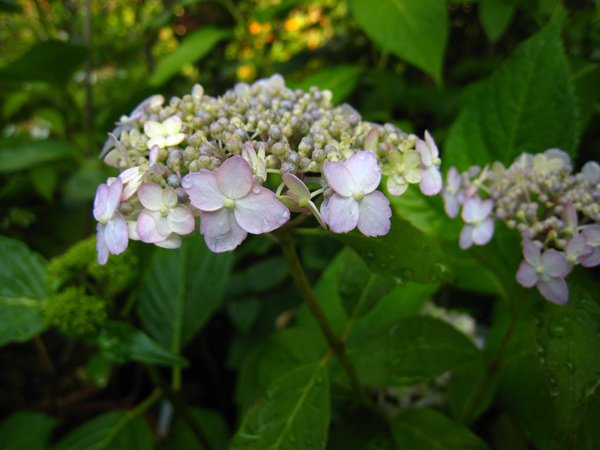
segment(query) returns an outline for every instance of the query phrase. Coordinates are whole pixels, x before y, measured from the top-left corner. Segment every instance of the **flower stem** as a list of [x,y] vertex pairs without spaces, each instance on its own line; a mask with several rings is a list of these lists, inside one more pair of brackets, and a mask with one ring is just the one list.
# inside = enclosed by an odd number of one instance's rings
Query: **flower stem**
[[295,283],[310,311],[317,322],[321,331],[329,344],[330,350],[334,352],[348,376],[353,389],[357,394],[362,404],[373,413],[379,417],[387,421],[388,419],[372,400],[367,396],[362,388],[353,364],[347,355],[343,340],[336,335],[311,286],[303,269],[296,250],[290,230],[281,229],[279,242]]

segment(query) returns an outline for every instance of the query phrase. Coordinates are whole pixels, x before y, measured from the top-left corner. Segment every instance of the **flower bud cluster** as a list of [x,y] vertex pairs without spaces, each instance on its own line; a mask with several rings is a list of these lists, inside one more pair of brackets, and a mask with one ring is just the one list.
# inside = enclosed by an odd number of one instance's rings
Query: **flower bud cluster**
[[[250,84],[240,83],[220,97],[207,96],[201,85],[194,85],[191,94],[173,98],[167,103],[162,96],[156,95],[142,102],[129,116],[123,116],[109,137],[101,155],[106,163],[120,169],[122,174],[98,188],[94,211],[98,224],[98,244],[99,262],[104,265],[110,253],[117,254],[125,250],[129,239],[137,239],[168,248],[181,246],[180,236],[193,232],[195,216],[200,216],[200,229],[212,251],[232,251],[249,233],[258,234],[274,230],[288,221],[291,211],[315,215],[321,225],[328,226],[335,232],[346,232],[356,228],[368,236],[378,236],[389,232],[391,211],[388,200],[377,190],[382,174],[388,176],[387,187],[390,195],[401,195],[411,183],[418,183],[424,195],[435,195],[441,190],[438,149],[427,132],[425,142],[390,124],[380,125],[367,122],[349,105],[333,106],[331,92],[313,87],[307,92],[288,88],[280,74]],[[269,173],[280,175],[283,182],[272,191],[266,187]]]
[[482,170],[478,167],[472,167],[460,175],[454,166],[448,171],[443,194],[447,214],[451,217],[456,217],[462,208],[461,216],[465,222],[460,238],[460,248],[469,248],[472,244],[484,245],[492,238],[495,220],[503,222],[510,228],[518,230],[522,237],[524,258],[517,274],[517,282],[527,287],[535,286],[546,299],[562,305],[568,301],[568,289],[564,279],[577,263],[589,268],[600,263],[600,165],[595,162],[587,162],[579,173],[573,173],[569,155],[558,149],[551,149],[535,155],[521,154],[507,169],[499,161]]

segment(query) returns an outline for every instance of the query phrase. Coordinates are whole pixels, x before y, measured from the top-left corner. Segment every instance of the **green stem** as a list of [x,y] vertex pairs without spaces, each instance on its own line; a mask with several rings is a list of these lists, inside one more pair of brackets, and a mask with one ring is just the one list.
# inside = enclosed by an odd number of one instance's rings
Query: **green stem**
[[490,360],[486,363],[486,373],[476,393],[466,407],[460,417],[460,422],[468,425],[475,410],[489,388],[495,374],[501,367],[500,362],[505,352],[511,337],[515,330],[516,325],[523,309],[524,302],[527,292],[523,287],[517,304],[512,313],[510,322],[498,348]]
[[194,435],[206,450],[214,450],[214,449],[210,442],[206,437],[202,429],[197,424],[189,413],[186,405],[181,397],[180,393],[171,389],[163,379],[157,369],[151,365],[145,365],[147,371],[154,384],[160,387],[163,393],[172,405],[175,411],[186,423]]
[[387,421],[388,419],[372,400],[367,396],[362,388],[353,364],[347,355],[343,340],[336,335],[313,290],[303,269],[296,250],[290,230],[283,229],[279,232],[280,236],[279,242],[295,283],[310,311],[320,328],[330,347],[330,350],[334,352],[348,376],[353,389],[357,394],[362,404],[377,416]]

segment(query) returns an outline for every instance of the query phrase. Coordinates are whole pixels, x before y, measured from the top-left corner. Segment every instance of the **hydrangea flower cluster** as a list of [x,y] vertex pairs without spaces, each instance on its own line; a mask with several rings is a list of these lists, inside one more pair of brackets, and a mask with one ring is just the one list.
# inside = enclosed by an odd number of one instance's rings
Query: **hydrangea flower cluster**
[[437,147],[428,132],[423,141],[390,124],[380,125],[367,122],[349,105],[333,106],[331,92],[313,87],[307,92],[288,88],[280,74],[251,84],[240,83],[220,97],[207,96],[201,85],[195,85],[189,95],[173,98],[166,104],[162,96],[156,95],[142,102],[128,117],[123,115],[107,141],[101,155],[106,163],[119,169],[121,174],[98,187],[93,213],[98,221],[98,261],[104,265],[110,255],[124,252],[130,238],[168,248],[181,246],[181,236],[192,233],[197,216],[208,247],[215,252],[232,251],[250,234],[269,233],[288,222],[291,212],[314,215],[320,225],[337,233],[346,233],[356,228],[367,236],[384,236],[390,229],[391,203],[378,188],[384,175],[389,195],[400,195],[412,184],[418,184],[425,195],[435,195],[441,191],[440,161]]
[[483,168],[473,167],[461,174],[453,166],[448,171],[443,192],[446,213],[454,219],[460,212],[465,224],[460,235],[460,245],[464,250],[473,244],[486,245],[494,234],[494,221],[504,222],[508,227],[519,231],[523,239],[522,244],[524,258],[516,275],[517,282],[526,287],[537,287],[542,296],[553,303],[564,304],[568,301],[568,289],[565,279],[575,265],[580,264],[585,267],[592,267],[600,264],[600,171],[598,162],[587,162],[579,173],[573,173],[569,155],[558,149],[550,149],[542,153],[534,155],[523,153],[506,169],[499,161]]

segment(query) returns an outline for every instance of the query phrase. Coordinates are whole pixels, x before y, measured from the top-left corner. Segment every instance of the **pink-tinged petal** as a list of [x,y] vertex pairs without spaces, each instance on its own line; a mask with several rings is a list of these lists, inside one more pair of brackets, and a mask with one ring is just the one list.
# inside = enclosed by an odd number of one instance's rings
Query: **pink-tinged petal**
[[182,186],[190,199],[190,203],[195,207],[204,211],[214,211],[222,208],[224,204],[225,196],[217,184],[217,178],[215,173],[207,170],[202,170],[195,173],[191,173],[185,176],[182,180]]
[[246,231],[253,234],[259,234],[272,231],[278,228],[288,221],[290,216],[290,212],[281,202],[277,201],[274,194],[267,189],[257,185],[256,184],[247,195],[235,201],[234,214],[239,226]]
[[429,132],[426,129],[425,134],[425,140],[430,150],[432,157],[437,157],[439,156],[439,152],[436,144]]
[[191,233],[195,228],[195,222],[193,214],[189,209],[182,205],[169,209],[167,216],[168,225],[171,231],[180,235],[186,235]]
[[600,226],[596,225],[593,225],[588,227],[584,229],[582,233],[586,238],[588,245],[594,246],[600,246]]
[[571,229],[574,233],[577,227],[578,221],[577,212],[572,202],[568,202],[564,207],[562,218],[566,225],[568,229]]
[[445,211],[450,218],[454,218],[458,215],[460,208],[459,204],[456,197],[448,191],[442,191],[442,195],[444,202],[444,207]]
[[336,233],[346,233],[356,228],[359,218],[359,209],[357,200],[352,197],[347,197],[336,194],[330,199],[327,209],[328,220],[327,223],[332,231]]
[[582,257],[581,261],[581,265],[585,267],[594,267],[598,265],[600,265],[600,247],[597,247],[592,249],[592,253],[586,256]]
[[94,202],[93,214],[96,220],[99,221],[105,210],[105,206],[107,201],[107,197],[109,188],[106,184],[102,184],[98,186],[95,197]]
[[374,191],[379,185],[382,175],[381,168],[378,164],[377,159],[373,154],[367,151],[360,151],[349,158],[343,163],[344,167],[348,169],[353,176],[355,189],[363,191],[363,193],[368,194]]
[[534,268],[540,266],[542,262],[539,248],[531,241],[525,238],[522,242],[523,254],[526,261]]
[[593,253],[593,248],[587,245],[587,241],[586,237],[582,234],[578,234],[571,239],[568,243],[565,248],[565,254],[569,262],[573,262],[578,264],[586,257]]
[[422,171],[423,177],[419,185],[421,190],[423,194],[430,196],[438,194],[442,188],[442,178],[440,173],[437,167],[431,166]]
[[210,212],[201,212],[200,232],[205,236],[205,241],[209,249],[216,253],[220,253],[234,250],[246,237],[248,233],[238,225],[232,210],[224,208],[219,210]]
[[183,133],[177,133],[179,134],[170,135],[166,137],[165,138],[165,146],[175,146],[179,144],[185,139],[186,135]]
[[[165,133],[165,129],[161,123],[154,121],[146,121],[144,124],[144,131],[147,136],[151,138],[162,137]],[[152,146],[147,147],[151,148]]]
[[149,157],[149,163],[150,165],[154,165],[157,161],[160,150],[159,145],[155,145],[150,148]]
[[104,235],[104,225],[97,224],[97,240],[96,247],[98,254],[98,263],[103,266],[108,260],[109,256],[109,252],[105,242]]
[[172,233],[164,240],[159,242],[154,243],[154,246],[155,245],[162,248],[171,249],[175,249],[180,248],[182,244],[182,241],[178,234]]
[[374,127],[369,130],[364,140],[364,146],[365,150],[376,150],[378,142],[379,136],[377,127]]
[[464,202],[463,209],[461,215],[462,219],[467,223],[472,223],[476,221],[479,215],[479,211],[482,205],[480,200],[476,198],[469,198]]
[[165,131],[165,134],[170,135],[178,134],[182,127],[182,119],[176,115],[169,118],[162,123]]
[[321,205],[320,210],[320,214],[322,219],[324,223],[329,224],[328,219],[329,213],[329,209],[328,207],[329,203],[329,199],[324,199]]
[[492,199],[488,199],[484,201],[483,201],[479,210],[477,220],[481,221],[489,216],[492,210],[494,205],[494,201]]
[[107,193],[106,202],[105,206],[104,213],[107,217],[112,217],[116,210],[121,200],[123,189],[123,184],[121,179],[116,178],[114,182],[110,185]]
[[119,215],[115,215],[107,222],[104,228],[104,240],[109,252],[113,254],[120,254],[128,247],[128,228],[125,219]]
[[309,201],[309,208],[312,213],[315,217],[321,226],[325,229],[327,229],[327,226],[315,204],[311,201],[310,203]]
[[287,191],[287,196],[281,196],[277,197],[278,202],[279,201],[292,212],[297,212],[306,214],[310,214],[310,209],[307,207],[302,208],[299,205],[297,196],[291,191]]
[[168,226],[167,219],[158,212],[143,210],[140,214],[137,221],[137,232],[142,242],[150,243],[154,243],[162,241],[168,237],[171,232]]
[[329,186],[338,194],[345,197],[351,197],[355,191],[355,182],[351,173],[342,163],[331,161],[324,164],[323,169],[323,173]]
[[433,156],[430,148],[425,141],[419,139],[416,144],[415,150],[420,153],[422,162],[424,166],[429,167],[433,164]]
[[163,189],[162,194],[162,200],[163,204],[169,208],[171,208],[175,207],[178,203],[178,197],[176,192],[174,188],[169,187],[167,187]]
[[567,269],[567,262],[564,254],[560,252],[553,249],[548,249],[541,255],[541,259],[544,270],[544,274],[550,275],[552,277],[561,277],[565,276]]
[[389,199],[382,193],[377,190],[365,196],[358,204],[359,216],[357,227],[365,236],[379,236],[387,234],[389,232],[391,225],[390,217],[392,216]]
[[234,199],[238,199],[243,197],[250,192],[252,185],[252,169],[246,160],[239,156],[231,156],[215,171],[217,184],[221,191],[227,198]]
[[460,235],[459,245],[461,249],[466,249],[471,247],[473,243],[472,235],[473,235],[474,226],[469,224],[465,224],[462,229]]
[[286,172],[283,176],[283,180],[287,187],[300,199],[304,198],[305,199],[310,199],[310,191],[306,186],[298,177],[294,175]]
[[520,266],[518,270],[516,275],[516,279],[518,283],[525,287],[529,288],[534,286],[538,281],[540,277],[535,268],[530,265],[527,261],[521,261]]
[[135,220],[128,220],[126,221],[128,229],[128,235],[130,240],[134,240],[138,241],[141,240],[137,231],[137,219]]
[[567,284],[563,278],[557,277],[553,277],[546,280],[541,280],[537,283],[537,287],[541,295],[549,301],[559,305],[563,305],[567,303],[568,299],[568,288]]
[[141,167],[137,166],[136,167],[132,167],[120,173],[119,177],[123,182],[124,183],[128,183],[140,176],[140,168]]
[[472,239],[475,244],[480,245],[484,245],[488,243],[491,239],[494,233],[494,222],[491,218],[487,218],[478,224],[474,229],[472,235]]
[[151,211],[157,211],[161,209],[164,205],[163,200],[163,188],[158,185],[158,184],[150,182],[146,182],[139,186],[138,191],[138,197],[142,205],[147,209]]

